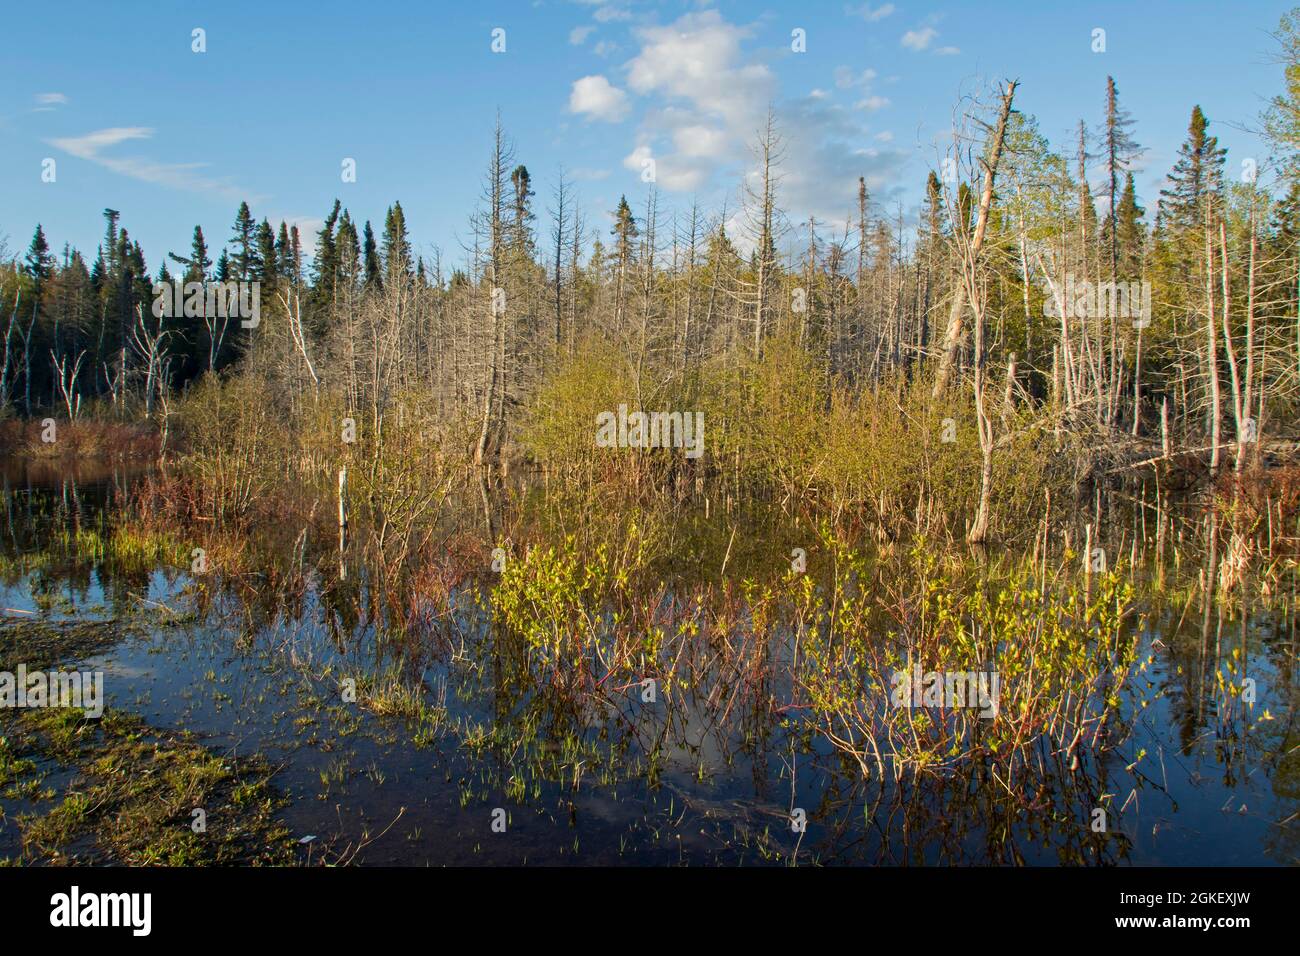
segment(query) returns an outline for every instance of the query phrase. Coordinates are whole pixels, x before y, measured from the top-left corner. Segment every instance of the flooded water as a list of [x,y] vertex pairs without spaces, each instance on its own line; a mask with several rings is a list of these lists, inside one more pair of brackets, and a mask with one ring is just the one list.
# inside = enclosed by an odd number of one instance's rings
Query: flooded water
[[[865,775],[798,707],[793,688],[775,680],[763,697],[791,707],[754,707],[725,676],[649,701],[641,684],[606,689],[603,707],[590,706],[519,679],[506,653],[496,653],[489,609],[460,589],[452,638],[429,642],[391,636],[348,600],[367,580],[359,572],[342,581],[311,570],[302,589],[288,598],[267,575],[224,587],[177,564],[127,568],[76,542],[110,526],[116,503],[137,475],[125,470],[70,472],[8,463],[4,468],[0,544],[0,607],[6,618],[131,621],[108,643],[74,664],[104,672],[107,706],[137,714],[153,727],[188,730],[216,753],[263,754],[276,769],[273,784],[288,800],[279,815],[298,841],[301,860],[404,865],[517,864],[1007,864],[1286,865],[1300,861],[1300,736],[1296,728],[1295,609],[1234,611],[1190,602],[1151,615],[1139,637],[1137,661],[1151,661],[1126,685],[1123,712],[1133,731],[1116,749],[1067,773],[1002,780],[994,765],[894,780]],[[1254,708],[1225,707],[1217,678],[1230,665],[1256,682]],[[39,806],[6,797],[0,829],[0,857],[22,853],[15,815]],[[359,707],[339,691],[349,679],[366,688],[400,688],[389,708]],[[1096,806],[1111,807],[1104,835],[1092,828]],[[802,833],[790,823],[796,809],[808,823]]]

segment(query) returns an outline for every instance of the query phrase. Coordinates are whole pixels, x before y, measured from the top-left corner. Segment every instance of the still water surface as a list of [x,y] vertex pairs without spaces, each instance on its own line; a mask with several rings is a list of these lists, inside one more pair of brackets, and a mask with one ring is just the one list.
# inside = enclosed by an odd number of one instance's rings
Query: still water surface
[[[486,611],[460,594],[459,649],[382,640],[373,625],[340,613],[328,582],[315,581],[292,602],[254,586],[201,603],[187,569],[164,566],[121,573],[93,555],[58,553],[49,543],[80,528],[103,528],[137,473],[125,469],[77,470],[10,461],[1,466],[0,606],[9,617],[28,612],[49,619],[140,619],[143,608],[167,623],[131,629],[91,658],[64,663],[105,671],[107,706],[131,711],[157,727],[188,729],[215,752],[262,753],[278,771],[273,781],[288,800],[281,817],[302,843],[301,858],[404,865],[513,864],[1002,864],[1287,865],[1300,861],[1300,735],[1295,726],[1295,620],[1279,613],[1163,614],[1142,634],[1139,659],[1155,654],[1140,683],[1148,704],[1137,713],[1132,738],[1076,784],[1010,801],[990,798],[990,780],[978,774],[882,790],[789,713],[719,715],[689,694],[671,706],[642,702],[640,687],[625,688],[609,713],[573,713],[511,688],[464,650],[491,640]],[[345,673],[417,686],[439,720],[432,723],[373,713],[341,702],[337,678]],[[1272,721],[1221,722],[1209,674],[1230,647],[1241,647],[1258,688],[1255,716],[1269,711]],[[1087,811],[1102,791],[1125,809],[1103,842],[1088,832]],[[0,857],[19,854],[16,826],[0,826]],[[792,832],[790,810],[806,808],[807,832]],[[492,831],[495,809],[507,811],[506,833]],[[178,624],[162,608],[186,616]]]

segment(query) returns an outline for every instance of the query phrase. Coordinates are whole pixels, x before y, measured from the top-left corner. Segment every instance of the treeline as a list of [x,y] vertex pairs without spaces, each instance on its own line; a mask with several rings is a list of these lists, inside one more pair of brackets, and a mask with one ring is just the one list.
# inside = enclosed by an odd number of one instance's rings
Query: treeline
[[[1230,160],[1201,108],[1191,108],[1186,137],[1159,197],[1139,197],[1133,176],[1144,154],[1113,78],[1099,94],[1099,118],[1062,151],[1049,143],[1033,117],[1015,109],[1015,83],[988,103],[970,102],[951,145],[937,155],[916,225],[880,209],[860,178],[856,204],[836,223],[790,221],[781,204],[782,135],[774,117],[756,135],[757,166],[735,204],[667,210],[656,187],[600,217],[581,207],[574,185],[560,173],[543,203],[498,122],[460,267],[446,272],[441,253],[415,254],[399,202],[388,210],[379,236],[336,199],[308,254],[295,228],[256,221],[246,202],[216,255],[197,226],[191,249],[150,267],[112,209],[93,263],[66,246],[56,257],[39,225],[26,254],[0,264],[0,409],[30,415],[53,408],[75,418],[93,402],[119,416],[158,415],[159,400],[206,374],[256,376],[294,407],[326,391],[378,431],[397,397],[418,394],[437,415],[465,426],[476,461],[508,457],[533,418],[541,384],[593,353],[623,369],[629,394],[601,396],[604,406],[697,408],[702,387],[746,389],[745,372],[778,337],[805,353],[825,395],[924,380],[939,400],[974,404],[984,458],[1006,441],[995,411],[1008,407],[1038,410],[1037,426],[1094,436],[1098,451],[1120,445],[1205,453],[1216,468],[1227,454],[1239,465],[1294,425],[1300,362],[1300,43],[1290,16],[1278,30],[1289,84],[1262,118],[1273,155]],[[151,286],[174,279],[261,282],[262,324],[247,331],[235,319],[155,317]]]

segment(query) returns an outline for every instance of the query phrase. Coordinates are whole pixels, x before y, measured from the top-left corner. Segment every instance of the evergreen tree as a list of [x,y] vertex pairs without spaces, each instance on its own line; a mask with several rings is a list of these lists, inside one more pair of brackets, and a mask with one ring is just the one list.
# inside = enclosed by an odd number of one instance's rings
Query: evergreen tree
[[1137,202],[1133,172],[1126,172],[1123,192],[1117,208],[1115,232],[1117,252],[1117,279],[1124,281],[1135,281],[1141,272],[1146,234],[1142,221],[1145,211]]
[[611,230],[615,243],[613,254],[615,269],[615,302],[614,325],[617,330],[622,331],[625,288],[628,273],[633,261],[635,240],[639,234],[636,222],[625,196],[621,196],[619,203],[614,213],[615,223]]
[[411,275],[413,267],[403,210],[399,201],[388,209],[382,243],[385,271],[390,281],[399,281]]
[[103,212],[103,216],[106,222],[105,240],[101,250],[107,251],[108,258],[104,272],[105,276],[116,276],[119,266],[116,257],[118,242],[118,225],[120,218],[120,213],[116,210],[105,208]]
[[38,223],[25,258],[27,274],[33,279],[33,293],[35,300],[39,305],[46,286],[54,271],[55,259],[50,253],[48,244],[41,225]]
[[206,281],[213,261],[208,257],[208,252],[201,226],[196,225],[193,234],[191,251],[189,257],[178,256],[174,253],[169,253],[169,257],[174,261],[187,267],[182,277],[185,283]]
[[323,313],[333,304],[337,269],[337,257],[335,231],[342,204],[336,199],[331,211],[318,234],[314,266],[315,282],[312,295],[318,320],[323,318]]
[[1213,201],[1221,194],[1226,150],[1218,146],[1217,138],[1208,134],[1208,121],[1198,104],[1193,108],[1187,138],[1179,149],[1179,157],[1169,177],[1171,187],[1160,191],[1160,207],[1167,228],[1176,235],[1201,226],[1206,210],[1206,204]]
[[382,270],[375,237],[372,228],[371,223],[367,220],[364,227],[364,241],[363,248],[365,283],[367,288],[382,289]]
[[350,292],[357,286],[361,273],[360,248],[357,233],[348,211],[344,210],[337,229],[336,242],[338,269],[341,291]]
[[256,227],[247,202],[241,202],[232,231],[232,242],[234,253],[230,260],[230,266],[236,278],[240,280],[248,280],[256,270],[256,251],[254,234]]
[[256,237],[256,255],[255,268],[252,274],[252,278],[265,282],[274,281],[278,274],[275,234],[268,220],[264,218],[257,228]]
[[511,179],[514,189],[514,197],[512,205],[512,243],[519,256],[532,256],[531,224],[534,216],[531,210],[531,200],[534,195],[531,185],[531,177],[526,167],[520,163],[511,173]]
[[1120,178],[1133,158],[1138,155],[1139,149],[1130,132],[1133,122],[1128,113],[1119,107],[1118,100],[1118,91],[1113,77],[1107,76],[1106,118],[1103,137],[1107,175],[1107,194],[1108,201],[1107,234],[1111,279],[1117,278],[1120,260],[1120,247],[1118,223]]
[[639,230],[632,212],[625,196],[621,196],[619,203],[614,213],[615,222],[610,234],[615,237],[615,245],[614,256],[621,271],[632,259],[634,252],[634,241],[639,235]]
[[287,225],[283,219],[280,224],[275,247],[275,259],[277,266],[277,276],[283,279],[292,281],[293,275],[292,261],[293,255]]

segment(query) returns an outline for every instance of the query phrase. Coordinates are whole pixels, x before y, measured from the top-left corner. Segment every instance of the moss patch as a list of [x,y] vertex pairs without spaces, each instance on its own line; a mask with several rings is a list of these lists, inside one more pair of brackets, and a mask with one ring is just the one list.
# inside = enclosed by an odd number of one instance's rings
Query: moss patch
[[[274,817],[284,801],[270,783],[273,771],[262,757],[225,757],[201,745],[192,734],[159,730],[128,713],[107,709],[99,720],[88,720],[78,708],[0,710],[0,801],[23,804],[19,813],[0,804],[0,825],[16,825],[21,835],[21,855],[9,863],[164,865],[229,865],[288,864],[296,862],[290,832]],[[60,623],[10,618],[0,621],[0,670],[13,670],[22,662],[31,670],[86,659],[116,644],[131,626],[112,621]],[[195,809],[205,811],[204,832],[195,832]],[[52,777],[61,783],[56,789],[45,784]]]
[[[294,862],[293,842],[287,829],[274,818],[283,801],[269,783],[273,772],[261,757],[236,758],[218,755],[186,735],[154,730],[132,715],[108,710],[99,721],[86,720],[77,709],[27,710],[6,722],[6,730],[13,731],[0,754],[7,753],[15,787],[43,772],[37,766],[50,762],[74,772],[61,801],[43,813],[22,814],[16,818],[23,840],[23,862],[146,865],[231,865],[288,864]],[[195,832],[193,811],[201,808],[206,816],[204,832]]]

